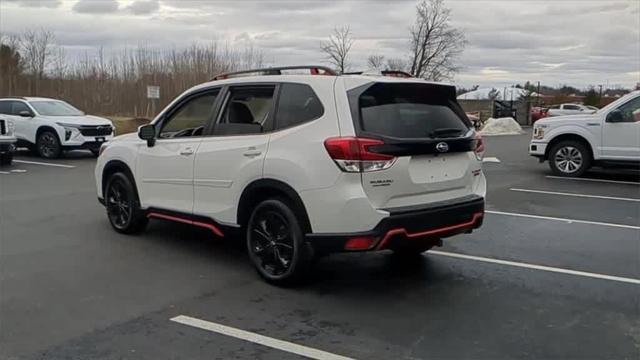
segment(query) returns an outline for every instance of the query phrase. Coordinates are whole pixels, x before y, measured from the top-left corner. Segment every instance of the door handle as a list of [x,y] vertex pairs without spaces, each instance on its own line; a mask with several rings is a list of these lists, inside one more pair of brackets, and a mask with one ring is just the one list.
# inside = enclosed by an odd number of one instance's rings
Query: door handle
[[194,153],[193,149],[189,147],[190,148],[185,148],[180,151],[180,155],[188,156],[193,154]]
[[259,156],[261,153],[261,151],[255,150],[251,150],[243,153],[244,156],[247,157],[252,157]]

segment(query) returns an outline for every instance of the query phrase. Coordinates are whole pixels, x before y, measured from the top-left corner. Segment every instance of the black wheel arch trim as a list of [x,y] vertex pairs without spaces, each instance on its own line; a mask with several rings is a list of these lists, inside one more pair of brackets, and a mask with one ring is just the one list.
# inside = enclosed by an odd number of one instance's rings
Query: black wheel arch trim
[[307,233],[311,233],[312,229],[307,211],[304,203],[298,193],[294,188],[282,181],[269,178],[262,178],[254,181],[248,184],[244,189],[239,199],[237,211],[237,222],[241,227],[248,221],[251,214],[252,207],[262,200],[272,196],[283,195],[295,206],[294,212],[301,217],[303,232]]
[[139,203],[140,200],[136,182],[133,173],[129,167],[126,163],[120,160],[110,160],[104,165],[102,173],[102,196],[103,194],[102,202],[104,202],[104,194],[109,176],[117,172],[123,172],[129,179],[132,183],[134,192]]

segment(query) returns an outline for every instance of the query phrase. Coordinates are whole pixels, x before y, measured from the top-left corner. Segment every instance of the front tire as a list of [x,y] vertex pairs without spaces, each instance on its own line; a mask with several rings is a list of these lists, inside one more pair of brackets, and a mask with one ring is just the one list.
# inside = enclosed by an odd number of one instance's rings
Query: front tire
[[247,250],[251,261],[260,275],[267,281],[276,285],[292,285],[298,283],[305,277],[312,262],[312,252],[304,240],[304,235],[302,230],[301,223],[286,202],[280,199],[270,199],[262,202],[255,207],[249,219],[246,229]]
[[143,230],[148,222],[148,220],[140,209],[139,201],[134,186],[129,177],[122,173],[118,172],[110,176],[107,182],[104,193],[105,202],[108,218],[112,227],[118,232],[126,234],[136,233]]
[[568,141],[561,141],[553,146],[549,154],[549,165],[553,173],[558,176],[569,177],[580,177],[589,169],[591,162],[591,156],[589,150],[581,141]]
[[45,158],[50,159],[57,158],[61,155],[62,147],[60,141],[56,133],[52,131],[46,130],[40,133],[37,138],[36,143],[36,150],[39,156]]

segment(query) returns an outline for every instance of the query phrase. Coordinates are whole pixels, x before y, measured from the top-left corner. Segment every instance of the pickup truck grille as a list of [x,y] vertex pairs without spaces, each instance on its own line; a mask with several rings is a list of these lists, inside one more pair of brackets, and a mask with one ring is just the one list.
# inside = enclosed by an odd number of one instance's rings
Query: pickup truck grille
[[107,125],[103,125],[101,126],[84,126],[80,127],[80,131],[83,136],[104,136],[112,134],[112,130],[111,126]]
[[0,119],[0,135],[5,135],[7,132],[7,126],[5,120]]

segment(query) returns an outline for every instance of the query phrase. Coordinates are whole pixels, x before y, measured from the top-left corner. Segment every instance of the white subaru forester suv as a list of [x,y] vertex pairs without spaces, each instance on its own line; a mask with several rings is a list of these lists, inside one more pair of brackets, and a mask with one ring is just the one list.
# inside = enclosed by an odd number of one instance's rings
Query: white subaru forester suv
[[[150,125],[140,127],[138,133],[120,136],[102,147],[95,170],[98,198],[105,205],[110,223],[117,232],[132,233],[141,230],[150,218],[176,221],[209,229],[218,237],[238,235],[246,241],[249,257],[261,275],[270,282],[281,284],[299,280],[316,256],[336,252],[371,251],[389,249],[401,254],[419,254],[440,243],[442,238],[471,231],[482,224],[486,183],[482,170],[483,144],[455,99],[455,87],[412,78],[401,72],[384,72],[377,75],[340,75],[319,66],[262,69],[221,75],[206,83],[187,90],[164,109]],[[284,74],[304,68],[312,74]]]

